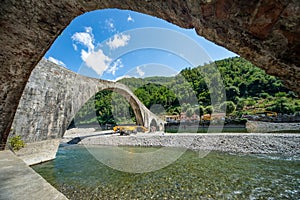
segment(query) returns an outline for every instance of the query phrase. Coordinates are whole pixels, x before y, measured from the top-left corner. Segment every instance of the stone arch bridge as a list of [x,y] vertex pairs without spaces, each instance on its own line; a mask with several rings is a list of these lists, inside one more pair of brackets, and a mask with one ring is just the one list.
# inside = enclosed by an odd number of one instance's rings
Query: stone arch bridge
[[299,66],[300,52],[300,0],[294,0],[185,0],[122,0],[59,0],[55,1],[45,0],[15,1],[3,0],[0,7],[0,67],[0,140],[2,145],[6,143],[17,107],[26,84],[31,72],[55,40],[67,25],[77,16],[89,11],[108,8],[114,8],[131,10],[159,17],[184,28],[194,28],[198,34],[234,52],[247,59],[270,74],[274,75],[282,79],[289,88],[300,94],[300,70]]
[[136,117],[137,124],[150,128],[150,124],[153,120],[161,127],[163,127],[164,121],[159,118],[144,106],[128,87],[120,83],[90,78],[79,75],[49,61],[45,59],[42,59],[33,71],[25,88],[12,125],[13,129],[12,131],[22,136],[25,141],[30,143],[45,140],[62,138],[63,135],[71,121],[82,106],[94,95],[99,91],[104,90],[110,90],[118,93],[125,97],[131,106]]

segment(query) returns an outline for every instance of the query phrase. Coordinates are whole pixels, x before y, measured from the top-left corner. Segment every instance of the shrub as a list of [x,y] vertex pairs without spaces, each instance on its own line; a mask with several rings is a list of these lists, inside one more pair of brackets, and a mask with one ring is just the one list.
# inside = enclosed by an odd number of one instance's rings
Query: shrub
[[9,142],[10,144],[13,149],[13,150],[17,151],[26,146],[25,145],[25,144],[21,138],[21,136],[15,136],[11,138],[10,137]]

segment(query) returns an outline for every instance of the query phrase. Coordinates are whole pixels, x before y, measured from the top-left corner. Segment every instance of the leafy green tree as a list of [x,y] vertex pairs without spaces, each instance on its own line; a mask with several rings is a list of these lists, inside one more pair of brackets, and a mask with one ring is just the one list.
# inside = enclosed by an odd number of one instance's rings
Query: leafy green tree
[[237,102],[237,98],[240,94],[240,91],[238,87],[234,86],[228,86],[230,87],[226,88],[226,96],[227,100]]
[[208,106],[206,107],[205,108],[205,113],[210,114],[212,114],[214,111],[213,106]]
[[227,102],[222,103],[220,106],[222,110],[225,110],[226,108],[226,113],[227,115],[233,113],[236,109],[236,104],[235,106],[234,102],[230,101],[225,101]]
[[288,95],[284,92],[279,92],[275,94],[275,97],[280,97],[278,98],[286,97]]
[[243,98],[238,98],[238,101],[236,105],[236,110],[240,111],[243,110],[243,109],[245,105],[245,99]]
[[267,99],[270,95],[268,93],[262,92],[264,93],[260,93],[259,97],[260,95],[260,98]]
[[199,106],[199,115],[200,117],[204,115],[204,112],[205,110],[203,106]]
[[295,113],[296,110],[294,105],[289,103],[288,102],[287,98],[283,97],[278,99],[277,99],[274,104],[266,108],[266,110],[273,111],[279,113],[287,114],[291,114]]
[[189,107],[186,112],[186,116],[190,118],[190,116],[191,118],[194,113],[194,110],[190,107]]

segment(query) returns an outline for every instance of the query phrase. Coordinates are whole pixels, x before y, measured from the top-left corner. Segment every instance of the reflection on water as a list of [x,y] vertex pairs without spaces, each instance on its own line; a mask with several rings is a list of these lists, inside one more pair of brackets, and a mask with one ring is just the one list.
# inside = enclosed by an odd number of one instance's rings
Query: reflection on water
[[[38,165],[32,167],[59,190],[63,192],[69,199],[300,199],[300,160],[296,158],[286,158],[276,155],[269,156],[261,155],[246,155],[212,152],[203,158],[199,158],[198,152],[191,151],[187,151],[174,163],[162,169],[153,172],[137,174],[122,172],[112,169],[96,160],[83,146],[73,146],[60,147],[56,159],[52,161]],[[155,151],[155,148],[125,147],[125,151],[132,151],[141,153]]]

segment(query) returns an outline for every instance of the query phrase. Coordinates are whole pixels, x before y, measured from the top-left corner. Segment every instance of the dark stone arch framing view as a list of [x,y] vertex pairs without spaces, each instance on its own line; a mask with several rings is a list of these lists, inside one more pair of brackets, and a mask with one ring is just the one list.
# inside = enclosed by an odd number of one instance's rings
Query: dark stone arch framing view
[[72,1],[67,3],[60,1],[50,3],[46,1],[33,1],[30,5],[26,2],[4,2],[1,8],[1,38],[0,43],[2,47],[1,60],[2,65],[1,72],[1,88],[2,98],[0,104],[2,112],[0,127],[2,148],[6,142],[17,106],[23,90],[31,72],[55,39],[73,18],[85,12],[98,9],[111,8],[128,9],[159,17],[184,28],[195,28],[198,33],[206,38],[239,54],[270,74],[275,75],[284,80],[285,84],[296,92],[300,93],[299,47],[299,32],[297,28],[299,24],[298,14],[299,8],[299,1],[283,1],[277,2],[269,0],[262,3],[258,1],[247,2],[238,0],[226,1],[176,1],[172,2],[158,1],[141,2],[137,1],[125,1],[121,3],[117,1],[100,2],[96,1],[85,2],[79,1]]
[[[242,1],[238,0],[192,1],[121,1],[114,0],[106,1],[70,1],[66,2],[62,1],[51,2],[47,0],[35,0],[30,3],[23,1],[6,1],[2,3],[0,10],[0,44],[2,48],[0,54],[1,71],[0,76],[0,91],[1,95],[0,104],[1,115],[0,122],[0,140],[1,150],[3,150],[10,132],[20,99],[30,75],[39,62],[43,63],[42,57],[53,42],[72,19],[79,15],[92,10],[110,8],[128,9],[159,17],[184,28],[195,28],[198,34],[234,52],[247,59],[270,74],[278,77],[283,80],[286,86],[293,90],[296,94],[300,94],[299,43],[299,18],[300,2],[295,0],[285,1]],[[37,111],[44,106],[36,101],[31,114],[36,115],[41,119],[48,117],[53,107],[56,113],[52,117],[51,122],[44,126],[45,121],[38,121],[24,124],[22,132],[26,131],[28,141],[49,140],[59,138],[63,135],[70,119],[60,117],[63,115],[74,116],[75,111],[79,109],[79,104],[72,104],[73,108],[65,101],[59,101],[61,94],[52,95],[58,91],[48,90],[46,97],[53,95],[54,99],[43,99],[50,104],[49,110],[44,113]],[[295,148],[292,152],[297,154],[298,137],[293,136],[280,136],[290,141],[283,147],[283,152],[291,147]],[[142,115],[145,124],[150,124],[153,117]],[[26,121],[28,110],[21,111],[23,115],[21,121]],[[59,75],[70,78],[68,74],[58,69]],[[96,92],[92,87],[86,91],[90,96]],[[56,152],[56,148],[50,149],[46,146],[42,146],[47,151]],[[38,91],[30,90],[29,94],[39,96]],[[92,85],[96,86],[95,81],[86,79]],[[27,104],[29,100],[25,98],[23,103]],[[57,84],[61,83],[65,80],[59,80]],[[275,147],[268,143],[269,148]],[[103,81],[104,85],[110,83]],[[30,131],[36,132],[30,135]],[[250,138],[252,142],[251,136],[245,136]],[[50,146],[57,146],[56,144]]]

